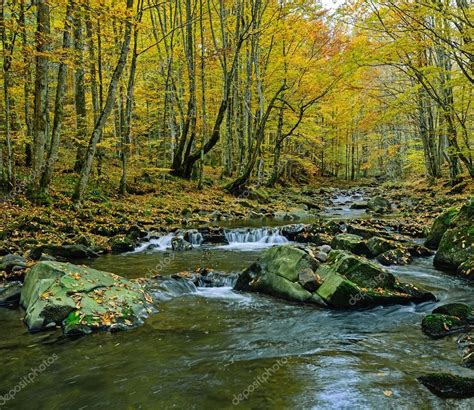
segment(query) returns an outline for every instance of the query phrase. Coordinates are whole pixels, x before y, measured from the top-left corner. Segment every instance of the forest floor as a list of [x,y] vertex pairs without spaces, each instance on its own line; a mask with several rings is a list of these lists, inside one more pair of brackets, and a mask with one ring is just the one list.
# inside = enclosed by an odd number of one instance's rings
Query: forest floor
[[61,175],[51,190],[51,204],[36,207],[28,201],[20,189],[4,198],[0,204],[3,218],[0,234],[0,254],[23,252],[38,245],[49,244],[75,244],[83,237],[102,252],[110,252],[111,238],[123,237],[134,227],[144,231],[165,231],[176,228],[205,226],[213,222],[268,218],[280,218],[295,224],[306,213],[315,217],[328,204],[335,193],[359,188],[368,197],[380,195],[397,204],[397,217],[403,224],[413,226],[414,233],[429,227],[433,218],[444,209],[462,202],[470,195],[474,195],[474,183],[468,180],[454,188],[447,181],[439,181],[434,185],[428,184],[425,179],[378,184],[373,180],[346,181],[327,178],[313,180],[310,184],[303,186],[252,187],[237,198],[226,193],[223,189],[224,182],[218,178],[208,179],[202,190],[198,190],[195,182],[181,180],[164,175],[158,179],[153,178],[131,185],[131,193],[124,197],[116,194],[110,181],[104,178],[93,186],[84,202],[79,206],[73,203],[70,198],[74,181],[74,174]]

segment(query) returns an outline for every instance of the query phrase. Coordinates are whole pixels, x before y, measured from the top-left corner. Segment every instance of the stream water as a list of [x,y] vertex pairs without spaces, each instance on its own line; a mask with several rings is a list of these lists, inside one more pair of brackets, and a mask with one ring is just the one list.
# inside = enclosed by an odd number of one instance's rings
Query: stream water
[[[19,384],[20,380],[48,358],[53,362],[16,393],[14,399],[2,404],[7,408],[70,409],[117,408],[170,409],[204,409],[241,407],[256,409],[315,408],[319,409],[390,408],[449,408],[474,409],[474,400],[440,400],[417,382],[416,377],[425,372],[442,370],[472,377],[472,371],[461,367],[454,336],[435,341],[424,336],[420,329],[421,317],[437,305],[452,301],[472,302],[473,285],[436,271],[429,259],[416,259],[413,265],[389,269],[402,279],[424,287],[437,295],[439,302],[418,305],[384,307],[364,311],[340,312],[293,304],[262,295],[233,292],[231,285],[212,288],[198,288],[161,303],[157,314],[150,317],[142,327],[122,333],[100,333],[76,339],[64,338],[59,331],[30,334],[22,322],[22,311],[0,309],[1,332],[0,343],[0,397]],[[247,237],[245,242],[239,243],[245,237],[236,233],[228,246],[202,246],[186,252],[174,253],[165,246],[117,256],[108,255],[88,262],[90,266],[130,277],[142,277],[158,268],[163,275],[205,266],[225,273],[238,272],[257,259],[263,247],[278,245],[277,231],[272,231],[273,239],[266,241],[261,236]]]

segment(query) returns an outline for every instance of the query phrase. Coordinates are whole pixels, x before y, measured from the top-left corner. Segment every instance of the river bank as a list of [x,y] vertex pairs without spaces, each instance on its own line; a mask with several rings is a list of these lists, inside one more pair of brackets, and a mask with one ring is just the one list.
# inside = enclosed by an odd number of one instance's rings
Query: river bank
[[283,187],[276,189],[261,187],[251,187],[238,198],[227,194],[217,187],[206,187],[200,191],[191,183],[174,180],[155,186],[154,192],[128,195],[127,197],[107,196],[100,192],[93,194],[79,207],[73,204],[64,191],[52,191],[52,204],[34,207],[19,193],[2,202],[2,225],[0,233],[0,254],[17,253],[23,254],[40,245],[64,245],[83,244],[91,247],[100,254],[112,252],[113,244],[131,236],[134,240],[148,232],[167,232],[180,228],[195,228],[215,225],[220,226],[241,224],[248,225],[250,220],[261,226],[263,221],[280,224],[315,220],[322,215],[326,217],[325,208],[332,207],[332,216],[337,218],[351,194],[359,197],[363,209],[368,198],[379,196],[385,197],[393,207],[392,216],[393,223],[406,227],[406,233],[416,236],[421,236],[434,217],[446,208],[461,203],[474,189],[474,184],[464,185],[461,190],[455,190],[447,184],[430,187],[423,181],[413,181],[404,183],[377,185],[372,181],[356,186],[348,182],[321,180],[305,187]]

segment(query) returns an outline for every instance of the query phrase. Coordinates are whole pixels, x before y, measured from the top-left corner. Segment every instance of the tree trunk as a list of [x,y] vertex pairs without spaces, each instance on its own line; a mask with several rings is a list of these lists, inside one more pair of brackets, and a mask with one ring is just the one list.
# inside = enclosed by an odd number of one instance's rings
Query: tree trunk
[[49,69],[49,61],[47,54],[50,48],[50,8],[48,0],[37,0],[37,7],[36,52],[37,50],[36,63],[35,96],[34,101],[34,126],[32,158],[32,169],[30,191],[31,196],[33,200],[37,199],[40,192],[40,181],[44,166],[45,155],[44,157],[45,145],[48,138],[48,91]]
[[53,127],[52,134],[46,161],[40,184],[40,188],[45,191],[47,190],[51,181],[52,175],[57,159],[59,150],[61,131],[64,114],[64,100],[66,88],[66,82],[68,67],[66,61],[68,57],[66,54],[71,47],[71,32],[73,25],[72,13],[76,5],[74,0],[70,0],[67,6],[63,37],[63,61],[60,63],[58,71],[55,104]]
[[[118,85],[126,64],[127,57],[129,52],[130,46],[132,26],[132,21],[128,18],[126,25],[123,43],[121,49],[120,56],[111,79],[108,90],[107,96],[104,107],[101,112],[98,120],[95,126],[89,141],[79,179],[76,185],[73,197],[74,202],[80,202],[82,199],[87,186],[96,150],[97,143],[100,137],[103,128],[113,108]],[[133,8],[133,0],[127,0],[127,8],[130,13]]]
[[76,123],[76,133],[77,145],[76,160],[74,168],[75,172],[79,172],[82,166],[85,148],[87,132],[87,121],[86,98],[83,50],[84,52],[84,41],[82,19],[81,15],[82,11],[82,7],[79,7],[79,10],[76,10],[74,16],[74,46],[76,58],[75,61],[75,75],[74,73],[75,95]]

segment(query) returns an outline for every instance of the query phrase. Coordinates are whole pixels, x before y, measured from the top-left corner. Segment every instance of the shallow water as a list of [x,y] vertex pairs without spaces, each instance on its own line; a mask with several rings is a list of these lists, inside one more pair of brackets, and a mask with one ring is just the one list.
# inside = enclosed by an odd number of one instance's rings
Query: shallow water
[[[435,307],[436,303],[388,307],[356,312],[337,312],[283,302],[266,296],[234,292],[230,287],[199,288],[196,293],[182,296],[160,304],[160,312],[149,319],[143,327],[127,332],[111,334],[102,333],[76,339],[65,339],[57,332],[29,334],[21,321],[21,311],[0,309],[3,336],[0,340],[2,363],[0,369],[1,391],[3,395],[45,359],[57,354],[57,360],[5,404],[8,408],[49,408],[229,408],[246,396],[240,405],[247,408],[473,408],[474,400],[444,401],[435,397],[415,380],[422,372],[442,370],[472,376],[472,371],[460,367],[454,336],[438,341],[431,341],[421,333],[420,323],[424,314]],[[409,267],[392,269],[398,276],[434,291],[442,303],[453,301],[472,301],[473,286],[435,271],[429,259],[419,259]],[[168,253],[156,252],[148,255],[140,254],[106,257],[93,261],[91,265],[131,277],[140,276]],[[209,251],[214,256],[209,262],[220,270],[230,272],[255,260],[259,253],[217,250]],[[179,254],[167,268],[171,273],[201,261],[200,250]]]

